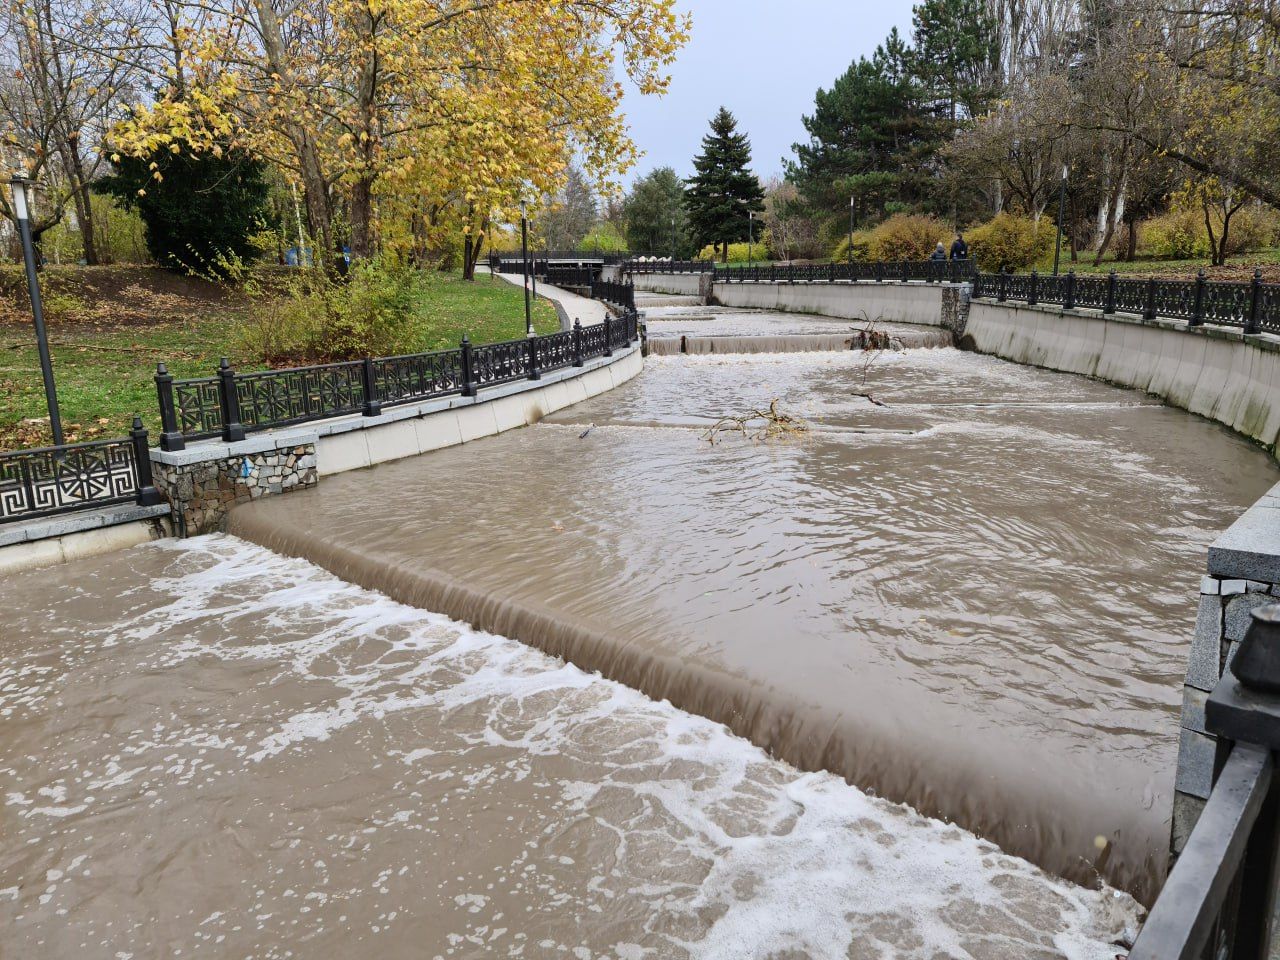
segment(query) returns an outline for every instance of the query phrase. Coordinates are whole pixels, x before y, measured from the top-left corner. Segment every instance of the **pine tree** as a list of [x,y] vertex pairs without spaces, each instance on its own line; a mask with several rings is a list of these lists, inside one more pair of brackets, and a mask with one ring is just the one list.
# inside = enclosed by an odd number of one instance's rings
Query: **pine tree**
[[694,160],[695,174],[689,181],[685,196],[691,234],[697,247],[710,244],[722,249],[727,260],[728,244],[748,239],[750,212],[763,213],[763,191],[757,177],[748,169],[751,159],[750,143],[746,135],[737,132],[735,117],[723,106],[711,122],[711,133],[703,137],[701,154]]
[[947,133],[927,100],[926,92],[911,70],[911,52],[895,29],[870,58],[859,58],[829,89],[817,91],[814,114],[801,118],[810,139],[792,146],[798,160],[788,166],[788,178],[796,183],[810,208],[842,224],[848,215],[850,198],[855,198],[859,223],[895,212],[930,207],[937,187],[934,177],[937,153]]

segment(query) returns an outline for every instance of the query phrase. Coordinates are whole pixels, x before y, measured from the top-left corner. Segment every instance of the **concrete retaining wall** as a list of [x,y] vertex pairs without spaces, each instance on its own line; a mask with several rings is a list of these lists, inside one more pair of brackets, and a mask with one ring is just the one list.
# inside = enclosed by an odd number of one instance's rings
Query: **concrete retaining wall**
[[636,290],[648,292],[690,296],[708,297],[711,289],[711,273],[671,273],[669,274],[635,274],[629,275]]
[[1267,335],[1246,336],[1239,331],[1213,327],[1188,328],[1183,322],[1164,320],[1146,321],[1141,318],[1081,310],[1065,311],[1058,307],[1014,305],[975,300],[970,307],[964,342],[978,351],[1021,363],[1090,376],[1152,393],[1170,404],[1217,421],[1258,442],[1276,454],[1280,432],[1280,338]]
[[713,288],[711,302],[730,307],[766,309],[776,311],[805,313],[847,319],[873,322],[878,320],[940,326],[943,320],[944,295],[956,296],[956,288],[950,284],[898,283],[754,283],[716,283]]
[[175,452],[150,451],[159,486],[173,506],[179,536],[190,536],[222,529],[228,511],[238,503],[313,486],[324,476],[424,453],[536,422],[548,414],[608,390],[634,377],[643,368],[639,343],[616,350],[613,356],[585,360],[583,367],[568,367],[545,373],[540,381],[521,380],[480,390],[476,397],[451,396],[388,408],[374,418],[354,415],[256,434],[240,442],[204,441]]
[[170,534],[169,508],[168,504],[146,507],[126,504],[32,520],[0,526],[0,575],[89,557],[132,546]]
[[484,391],[481,403],[454,398],[440,409],[429,412],[410,411],[410,416],[370,426],[357,423],[353,430],[340,421],[321,426],[316,446],[319,474],[323,476],[415,455],[536,423],[546,415],[609,390],[639,374],[643,363],[638,344],[607,358],[598,358],[582,368],[570,368],[547,375],[540,385],[526,381]]

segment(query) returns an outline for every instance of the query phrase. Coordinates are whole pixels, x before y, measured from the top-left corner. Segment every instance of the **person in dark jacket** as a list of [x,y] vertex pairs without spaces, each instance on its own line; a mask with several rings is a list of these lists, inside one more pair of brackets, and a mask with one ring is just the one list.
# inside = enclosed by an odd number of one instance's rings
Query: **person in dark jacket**
[[946,250],[942,242],[939,242],[929,259],[932,261],[945,261],[947,258]]
[[967,260],[969,257],[969,248],[961,233],[957,233],[950,249],[950,260]]

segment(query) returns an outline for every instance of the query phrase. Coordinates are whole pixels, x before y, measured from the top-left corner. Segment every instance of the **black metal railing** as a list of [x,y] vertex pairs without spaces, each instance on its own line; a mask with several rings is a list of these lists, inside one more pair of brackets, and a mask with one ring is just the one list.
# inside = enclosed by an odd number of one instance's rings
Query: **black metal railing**
[[[530,263],[554,261],[579,264],[609,265],[623,263],[627,260],[629,255],[624,253],[610,253],[583,251],[549,250],[529,251]],[[490,253],[488,259],[490,269],[496,272],[519,273],[523,271],[523,254],[519,251]]]
[[973,260],[933,260],[917,261],[898,261],[856,262],[834,262],[821,264],[771,265],[746,267],[738,266],[714,267],[713,274],[714,281],[727,283],[740,282],[806,283],[819,282],[970,282],[976,274]]
[[0,453],[0,523],[125,503],[135,503],[146,506],[161,503],[161,498],[153,482],[148,447],[148,435],[139,418],[135,418],[129,437]]
[[645,260],[628,260],[622,265],[625,271],[634,274],[698,273],[707,273],[712,271],[714,267],[713,261],[705,260]]
[[1280,747],[1280,604],[1259,607],[1228,668],[1205,704],[1205,729],[1219,738],[1213,789],[1177,862],[1128,955],[1128,960],[1266,960],[1269,954],[1270,931],[1276,892],[1276,846],[1280,816],[1280,778],[1275,777],[1275,750]]
[[458,349],[237,374],[224,358],[215,377],[175,380],[160,363],[155,378],[162,423],[161,449],[182,450],[187,441],[218,437],[230,442],[244,439],[248,433],[350,414],[377,416],[382,408],[451,395],[475,396],[479,389],[520,379],[538,380],[544,372],[583,362],[639,340],[639,327],[630,284],[610,284],[600,295],[623,312],[598,324],[552,334],[474,346],[465,336]]
[[635,293],[633,284],[629,282],[608,281],[597,279],[591,283],[591,298],[610,304],[622,311],[633,311],[635,307]]
[[534,273],[539,280],[558,287],[589,287],[600,275],[603,268],[603,264],[589,265],[559,264],[539,261],[539,269]]
[[1104,277],[1093,275],[1076,275],[1073,270],[1064,275],[1014,274],[978,274],[974,282],[974,296],[1004,302],[1059,305],[1068,309],[1085,308],[1100,310],[1105,314],[1120,313],[1137,315],[1147,319],[1165,318],[1186,321],[1191,327],[1206,323],[1239,328],[1250,335],[1263,332],[1280,333],[1280,285],[1263,283],[1260,270],[1255,270],[1253,278],[1246,282],[1208,281],[1202,270],[1193,281],[1156,278],[1121,278],[1113,271]]

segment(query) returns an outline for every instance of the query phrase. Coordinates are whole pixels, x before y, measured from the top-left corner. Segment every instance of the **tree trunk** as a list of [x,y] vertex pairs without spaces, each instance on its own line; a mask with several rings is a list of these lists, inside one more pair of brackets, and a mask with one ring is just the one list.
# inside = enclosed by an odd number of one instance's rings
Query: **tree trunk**
[[351,254],[353,259],[365,259],[373,255],[373,206],[372,183],[371,178],[365,177],[352,184],[350,202]]
[[86,176],[82,159],[73,140],[66,144],[67,170],[74,192],[74,198],[78,228],[81,236],[84,260],[89,265],[98,265],[100,261],[94,226],[94,219]]
[[[285,132],[294,148],[303,189],[311,235],[319,248],[315,254],[315,259],[327,272],[336,273],[338,269],[332,254],[337,252],[332,226],[332,208],[318,148],[311,130],[301,123],[290,123]],[[257,17],[259,33],[270,71],[290,87],[293,83],[293,73],[286,59],[282,31],[272,0],[254,0],[254,9]]]

